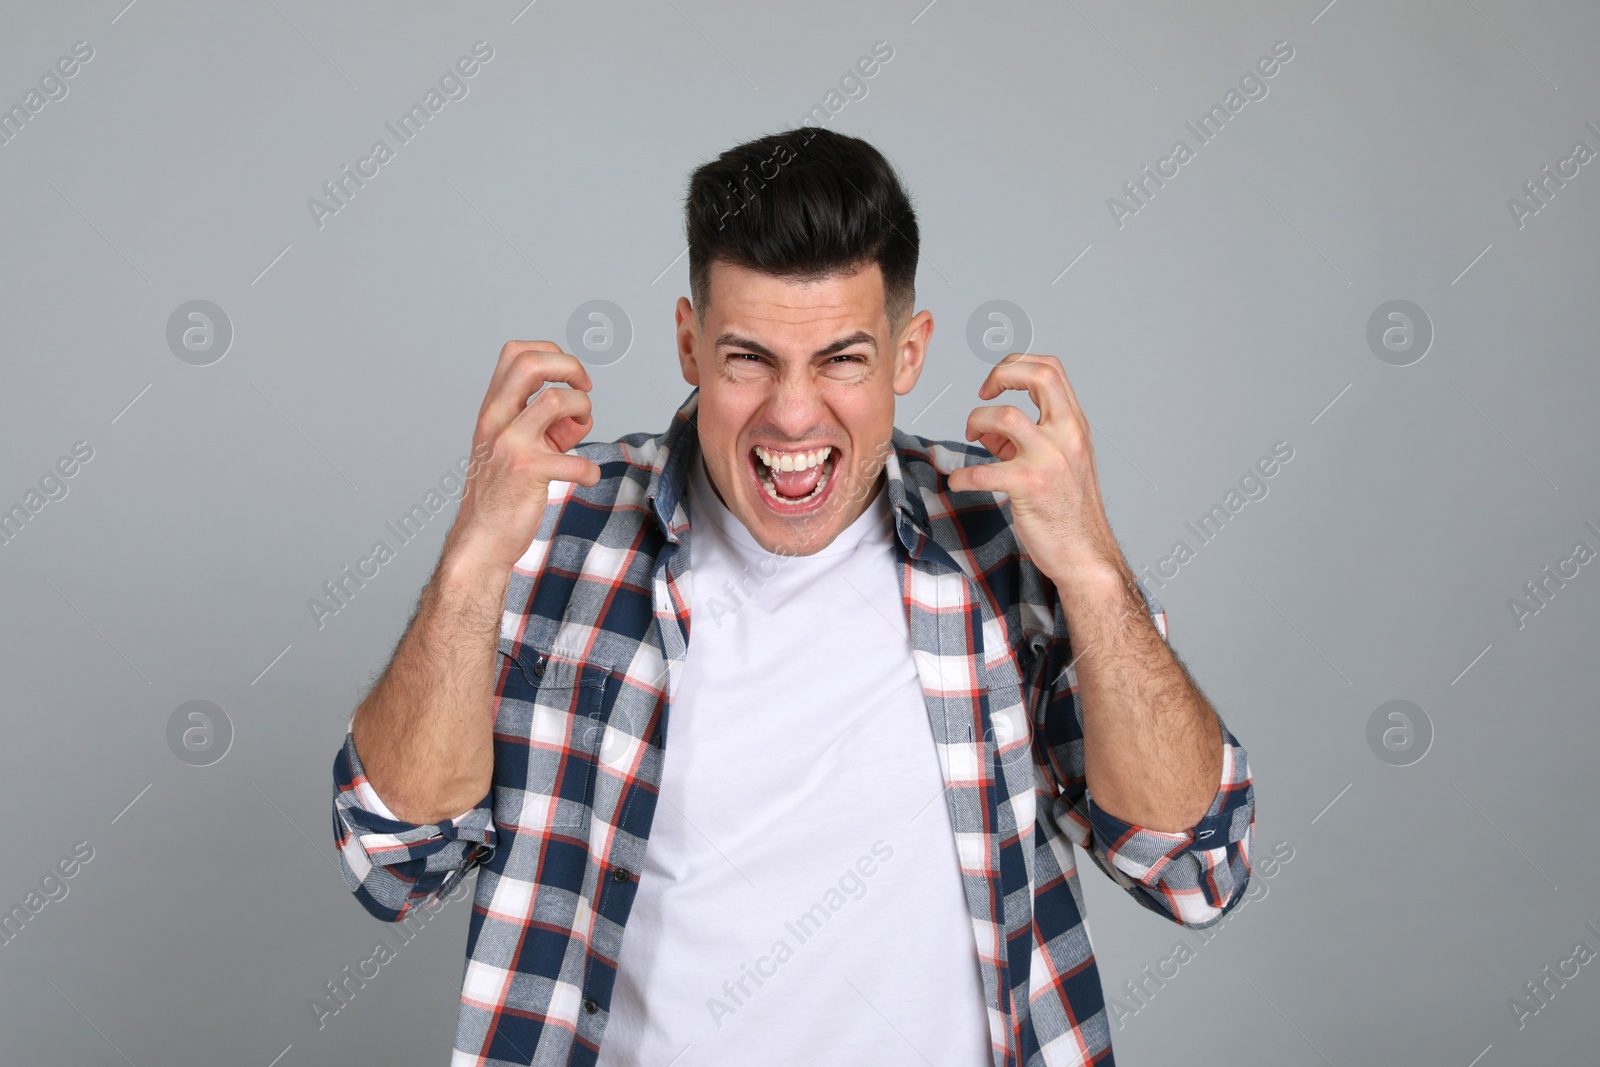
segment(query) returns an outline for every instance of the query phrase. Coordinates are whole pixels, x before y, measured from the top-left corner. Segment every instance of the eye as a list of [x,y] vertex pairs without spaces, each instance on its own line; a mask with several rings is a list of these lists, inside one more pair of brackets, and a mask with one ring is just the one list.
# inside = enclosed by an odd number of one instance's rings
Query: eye
[[829,362],[836,360],[841,360],[857,362],[865,362],[864,357],[854,354],[841,353],[830,358]]

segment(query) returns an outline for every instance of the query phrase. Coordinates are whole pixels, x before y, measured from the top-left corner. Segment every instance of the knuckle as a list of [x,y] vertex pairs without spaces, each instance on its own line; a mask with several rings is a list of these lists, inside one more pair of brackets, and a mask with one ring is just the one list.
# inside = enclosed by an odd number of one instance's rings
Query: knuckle
[[546,340],[529,340],[513,339],[505,342],[500,351],[501,359],[512,358],[520,359],[534,352],[560,350],[554,343]]
[[592,405],[589,396],[583,391],[562,385],[550,385],[529,406],[534,408],[536,420],[547,425],[565,417],[580,417],[589,413]]
[[547,342],[532,342],[526,344],[516,355],[517,362],[535,367],[549,366],[560,361],[561,355],[559,348]]
[[563,391],[556,387],[552,386],[544,389],[526,405],[533,410],[536,416],[543,417],[550,415],[558,408],[561,402],[558,394]]
[[509,443],[503,449],[497,450],[496,458],[500,460],[502,466],[507,470],[514,473],[522,473],[534,468],[539,462],[541,454],[537,447],[519,442]]
[[546,403],[546,407],[558,412],[568,412],[580,406],[588,399],[579,391],[563,385],[550,387],[542,394],[541,399],[549,398]]

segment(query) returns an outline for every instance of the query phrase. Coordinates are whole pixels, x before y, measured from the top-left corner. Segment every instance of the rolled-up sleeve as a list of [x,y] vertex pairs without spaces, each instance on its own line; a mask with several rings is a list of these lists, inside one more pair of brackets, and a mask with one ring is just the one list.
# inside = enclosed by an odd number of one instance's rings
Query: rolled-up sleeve
[[368,912],[384,921],[397,922],[433,898],[448,893],[493,851],[496,841],[489,793],[472,809],[455,818],[432,824],[416,824],[397,819],[368,782],[349,731],[334,761],[333,831],[345,882]]
[[1200,928],[1214,923],[1241,900],[1248,882],[1254,829],[1254,798],[1246,752],[1224,725],[1221,782],[1204,818],[1183,833],[1157,831],[1128,824],[1096,805],[1085,789],[1081,804],[1092,830],[1088,847],[1096,863],[1143,905],[1187,927]]
[[[1060,604],[1054,604],[1055,632],[1044,644],[1032,698],[1043,703],[1035,721],[1043,726],[1046,769],[1058,784],[1057,822],[1109,877],[1145,907],[1185,927],[1202,928],[1217,922],[1242,899],[1250,876],[1255,814],[1254,790],[1246,751],[1219,718],[1223,749],[1219,785],[1202,820],[1182,832],[1157,831],[1125,822],[1095,804],[1084,779],[1083,722],[1077,680]],[[1160,635],[1168,641],[1165,610],[1141,580],[1137,585]]]

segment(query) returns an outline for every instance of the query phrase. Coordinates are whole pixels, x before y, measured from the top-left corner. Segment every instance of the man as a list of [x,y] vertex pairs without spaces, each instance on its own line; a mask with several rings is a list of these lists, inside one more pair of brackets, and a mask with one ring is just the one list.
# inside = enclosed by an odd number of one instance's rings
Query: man
[[1077,885],[1074,843],[1141,904],[1184,926],[1206,927],[1242,899],[1250,868],[1255,802],[1246,757],[1165,642],[1165,612],[1127,567],[1103,512],[1087,421],[1055,357],[1013,353],[984,379],[979,399],[1025,390],[1040,412],[1037,422],[1010,404],[975,408],[963,442],[932,442],[894,427],[895,400],[917,384],[934,324],[928,311],[911,314],[919,232],[911,205],[889,163],[865,141],[808,128],[741,144],[692,174],[686,204],[692,299],[677,302],[678,359],[692,391],[665,432],[589,443],[591,378],[579,361],[547,341],[505,345],[476,424],[473,471],[437,568],[385,673],[357,710],[335,765],[335,831],[348,883],[370,913],[394,922],[478,872],[452,1064],[1111,1064],[1110,1027]]

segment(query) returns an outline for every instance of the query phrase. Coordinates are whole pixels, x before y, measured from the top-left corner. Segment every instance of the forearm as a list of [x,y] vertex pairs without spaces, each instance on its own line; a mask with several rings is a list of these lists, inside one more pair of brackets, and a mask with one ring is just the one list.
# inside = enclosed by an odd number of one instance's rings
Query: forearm
[[1218,789],[1223,749],[1219,719],[1156,628],[1130,572],[1125,566],[1100,568],[1087,577],[1056,582],[1071,639],[1083,725],[1084,776],[1092,802],[1127,823],[1164,832],[1184,832],[1204,817]]
[[493,769],[493,704],[497,639],[510,572],[451,547],[449,541],[388,667],[357,710],[351,732],[370,785],[400,820],[424,824],[452,818],[476,805],[490,789]]

